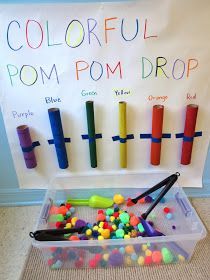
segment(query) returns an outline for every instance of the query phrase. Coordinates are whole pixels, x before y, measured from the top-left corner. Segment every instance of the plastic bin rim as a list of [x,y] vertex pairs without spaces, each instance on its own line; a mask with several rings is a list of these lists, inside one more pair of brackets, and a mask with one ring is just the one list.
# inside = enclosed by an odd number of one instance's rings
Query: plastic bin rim
[[111,246],[116,245],[120,246],[142,244],[149,242],[152,243],[164,243],[190,241],[194,240],[197,241],[202,239],[206,237],[207,233],[207,232],[204,226],[201,233],[182,234],[178,235],[173,235],[153,237],[132,238],[130,239],[118,239],[96,240],[92,240],[70,241],[39,241],[33,240],[32,244],[33,246],[38,248],[49,247],[86,247],[105,246],[103,245]]

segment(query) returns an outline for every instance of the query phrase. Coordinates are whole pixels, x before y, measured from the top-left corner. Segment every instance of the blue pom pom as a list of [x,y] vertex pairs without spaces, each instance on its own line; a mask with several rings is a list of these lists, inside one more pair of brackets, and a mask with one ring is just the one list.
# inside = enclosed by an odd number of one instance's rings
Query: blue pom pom
[[123,223],[120,223],[118,226],[119,229],[123,229],[124,225]]
[[77,257],[76,253],[74,251],[70,251],[68,254],[69,259],[71,260],[75,260]]

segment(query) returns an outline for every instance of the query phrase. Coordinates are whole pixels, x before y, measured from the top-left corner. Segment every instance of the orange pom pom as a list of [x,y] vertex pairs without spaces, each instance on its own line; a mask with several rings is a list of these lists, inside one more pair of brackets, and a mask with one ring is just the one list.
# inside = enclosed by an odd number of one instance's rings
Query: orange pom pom
[[80,240],[78,236],[73,236],[73,235],[68,239],[71,241],[79,241]]
[[60,206],[58,209],[58,214],[62,214],[64,217],[68,211],[68,208],[65,206]]
[[144,204],[145,202],[145,198],[141,198],[143,199],[139,199],[138,201],[140,204]]

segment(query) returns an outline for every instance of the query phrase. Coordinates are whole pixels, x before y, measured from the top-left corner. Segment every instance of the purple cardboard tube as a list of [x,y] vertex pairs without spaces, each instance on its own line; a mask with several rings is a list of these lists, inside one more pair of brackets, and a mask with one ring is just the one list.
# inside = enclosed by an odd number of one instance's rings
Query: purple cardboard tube
[[36,156],[35,158],[34,149],[33,151],[34,147],[31,138],[29,128],[27,125],[22,125],[17,127],[17,131],[18,135],[24,158],[26,166],[29,169],[35,168],[37,165]]

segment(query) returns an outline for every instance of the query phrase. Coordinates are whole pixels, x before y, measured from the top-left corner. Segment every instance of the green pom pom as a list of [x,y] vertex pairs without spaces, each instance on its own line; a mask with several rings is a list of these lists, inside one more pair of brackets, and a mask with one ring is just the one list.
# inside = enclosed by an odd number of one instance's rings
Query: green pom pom
[[106,211],[106,215],[111,216],[114,212],[114,210],[110,208],[109,207]]
[[115,232],[111,232],[110,236],[111,238],[116,236]]
[[100,266],[102,267],[106,267],[107,266],[107,262],[106,261],[102,259],[100,262]]
[[164,247],[163,247],[161,251],[163,258],[164,263],[167,264],[172,263],[173,261],[173,256],[171,252],[168,248]]
[[55,223],[59,221],[60,222],[64,221],[64,216],[61,214],[58,214],[54,215],[50,215],[49,220],[50,223]]
[[123,229],[118,229],[118,231],[117,229],[115,233],[117,238],[123,238],[125,233]]
[[114,222],[114,224],[118,227],[120,223],[120,220],[115,219]]
[[145,231],[143,226],[140,222],[138,225],[138,228],[139,232],[143,233]]
[[130,217],[128,213],[121,213],[120,216],[119,216],[122,223],[125,224],[129,223]]

